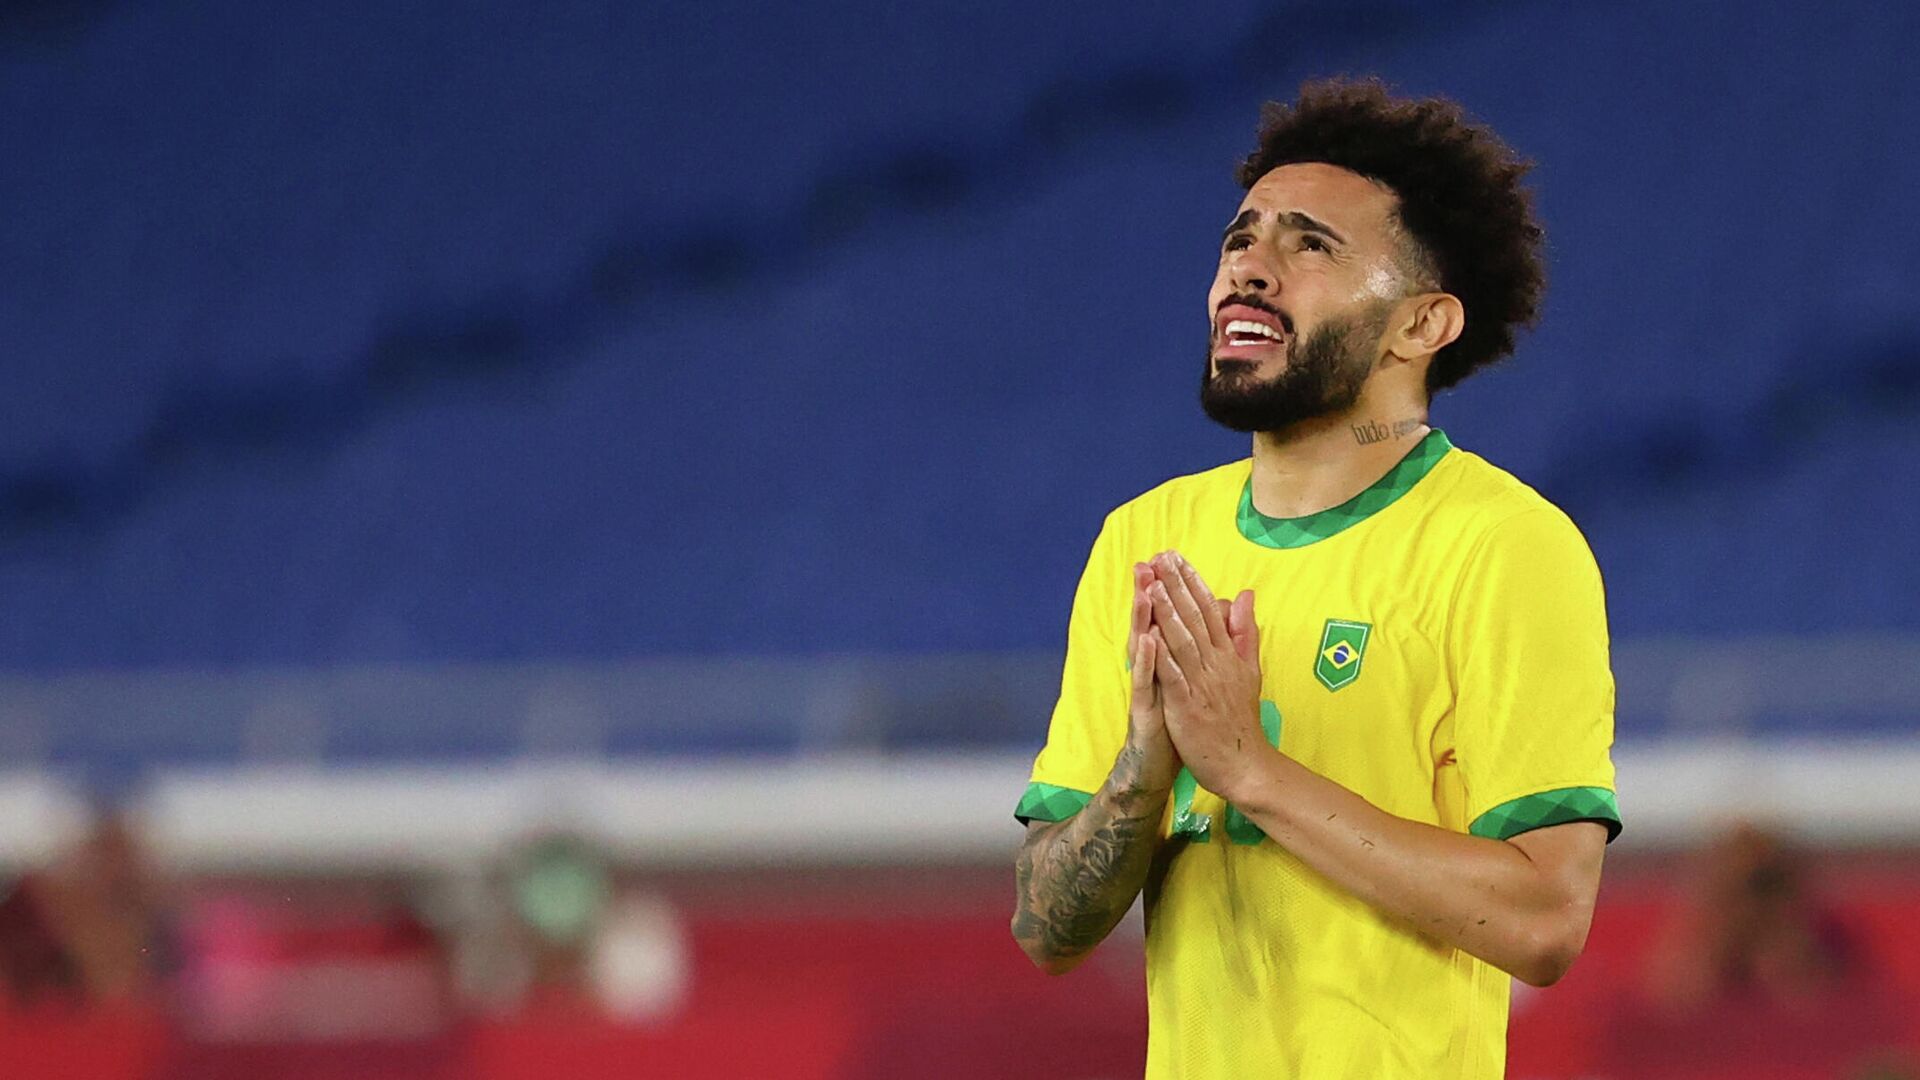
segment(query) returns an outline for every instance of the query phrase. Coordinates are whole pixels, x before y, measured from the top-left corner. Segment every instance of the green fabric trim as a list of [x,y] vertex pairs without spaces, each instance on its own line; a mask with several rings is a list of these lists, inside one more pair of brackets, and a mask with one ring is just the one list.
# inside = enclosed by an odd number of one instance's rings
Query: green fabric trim
[[1242,536],[1265,547],[1282,549],[1303,547],[1330,537],[1362,521],[1401,498],[1454,447],[1440,429],[1433,429],[1384,476],[1347,502],[1314,514],[1296,518],[1272,518],[1261,513],[1253,506],[1251,473],[1243,490],[1237,514],[1237,525]]
[[1015,816],[1023,825],[1033,820],[1056,822],[1073,816],[1082,810],[1092,799],[1091,793],[1033,781],[1028,786],[1017,806]]
[[1607,825],[1609,843],[1621,833],[1623,827],[1614,792],[1601,787],[1570,787],[1519,797],[1488,810],[1473,821],[1469,830],[1472,835],[1504,840],[1535,829],[1577,821],[1595,821]]

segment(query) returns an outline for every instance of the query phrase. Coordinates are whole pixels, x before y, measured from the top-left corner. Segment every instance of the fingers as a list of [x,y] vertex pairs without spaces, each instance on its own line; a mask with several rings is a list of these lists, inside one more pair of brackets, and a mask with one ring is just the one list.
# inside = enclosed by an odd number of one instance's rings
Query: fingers
[[1178,611],[1165,581],[1157,579],[1146,591],[1152,604],[1153,628],[1164,648],[1156,651],[1163,651],[1178,659],[1180,663],[1193,666],[1197,669],[1200,665],[1199,644],[1196,640],[1193,629],[1199,623],[1187,621]]
[[1185,674],[1166,642],[1160,625],[1154,625],[1146,636],[1152,643],[1151,650],[1154,661],[1154,674],[1165,691],[1182,696],[1187,693],[1188,687]]
[[[1196,642],[1225,648],[1230,644],[1210,591],[1176,552],[1165,552],[1154,557],[1153,564],[1157,579],[1164,588],[1174,609]],[[1179,641],[1170,635],[1169,644],[1179,647]]]
[[1130,655],[1133,699],[1134,708],[1138,709],[1151,703],[1154,692],[1155,658],[1155,636],[1144,631],[1137,636]]
[[1151,621],[1152,609],[1145,591],[1154,581],[1154,572],[1147,563],[1136,563],[1133,568],[1134,588],[1128,646],[1128,656],[1132,656],[1135,645]]
[[1220,603],[1193,566],[1182,556],[1175,552],[1173,558],[1177,565],[1180,576],[1201,612],[1211,640],[1217,645],[1226,646],[1230,643],[1227,621],[1222,615]]

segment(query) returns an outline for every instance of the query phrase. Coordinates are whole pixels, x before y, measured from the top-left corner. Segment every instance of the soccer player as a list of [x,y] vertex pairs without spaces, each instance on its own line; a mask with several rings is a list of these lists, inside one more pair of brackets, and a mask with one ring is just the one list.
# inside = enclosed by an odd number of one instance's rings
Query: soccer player
[[1430,397],[1513,350],[1515,328],[1532,322],[1542,287],[1541,235],[1520,182],[1527,165],[1449,101],[1393,99],[1377,82],[1309,84],[1293,106],[1269,105],[1239,178],[1247,194],[1226,228],[1208,304],[1211,331],[1200,399],[1209,418],[1252,437],[1252,458],[1170,481],[1113,511],[1097,538],[1073,603],[1061,697],[1017,813],[1029,831],[1018,860],[1014,936],[1037,965],[1054,974],[1073,968],[1143,894],[1150,1014],[1147,1076],[1185,1080],[1492,1080],[1503,1075],[1510,975],[1540,987],[1558,980],[1584,947],[1607,843],[1620,829],[1610,759],[1613,695],[1601,577],[1571,520],[1537,493],[1427,425]]

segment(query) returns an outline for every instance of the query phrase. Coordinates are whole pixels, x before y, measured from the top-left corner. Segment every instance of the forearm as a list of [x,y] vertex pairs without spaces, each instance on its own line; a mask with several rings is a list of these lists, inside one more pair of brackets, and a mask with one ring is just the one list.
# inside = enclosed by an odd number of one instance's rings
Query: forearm
[[1591,899],[1545,871],[1514,843],[1462,834],[1389,814],[1337,783],[1276,752],[1262,757],[1229,797],[1234,806],[1262,828],[1270,838],[1337,885],[1430,938],[1461,949],[1536,986],[1557,981],[1580,951],[1591,915]]
[[1012,924],[1013,936],[1036,965],[1056,975],[1072,968],[1109,934],[1128,910],[1146,880],[1157,844],[1171,781],[1154,775],[1138,749],[1130,746],[1121,751],[1106,782],[1080,812],[1060,822],[1032,828],[1016,862],[1017,905]]

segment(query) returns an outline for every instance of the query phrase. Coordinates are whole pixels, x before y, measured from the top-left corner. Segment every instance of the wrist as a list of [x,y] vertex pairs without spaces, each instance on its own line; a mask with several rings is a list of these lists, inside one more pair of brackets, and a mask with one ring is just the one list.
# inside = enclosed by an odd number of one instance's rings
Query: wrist
[[1136,740],[1131,735],[1117,756],[1111,774],[1111,782],[1116,791],[1140,796],[1164,798],[1169,795],[1180,769],[1180,762],[1167,745],[1156,746]]
[[1237,766],[1220,778],[1221,787],[1214,792],[1224,800],[1243,809],[1272,803],[1270,785],[1274,777],[1274,766],[1284,760],[1279,750],[1263,744],[1240,760]]

